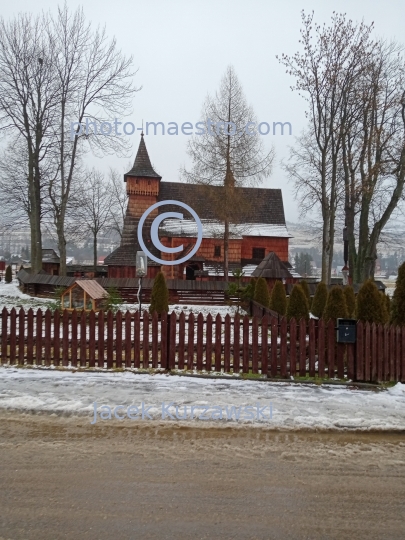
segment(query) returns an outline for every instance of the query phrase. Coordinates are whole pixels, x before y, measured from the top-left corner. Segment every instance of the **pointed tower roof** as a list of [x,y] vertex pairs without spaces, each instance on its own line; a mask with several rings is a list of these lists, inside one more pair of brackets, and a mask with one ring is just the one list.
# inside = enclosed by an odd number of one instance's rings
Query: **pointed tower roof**
[[278,278],[280,279],[285,278],[289,278],[293,277],[289,271],[287,267],[279,258],[274,252],[270,252],[257,267],[252,274],[252,277],[256,277],[273,278],[271,279]]
[[155,172],[152,166],[148,153],[144,139],[144,135],[142,131],[141,135],[141,139],[138,150],[135,160],[134,164],[131,170],[124,175],[124,180],[126,181],[127,176],[137,177],[141,177],[156,178],[161,179],[162,177]]

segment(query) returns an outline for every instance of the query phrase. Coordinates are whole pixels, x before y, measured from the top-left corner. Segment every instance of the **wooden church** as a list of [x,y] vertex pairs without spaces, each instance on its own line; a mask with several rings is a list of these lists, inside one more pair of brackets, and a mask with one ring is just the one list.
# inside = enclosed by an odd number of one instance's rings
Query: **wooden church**
[[[179,265],[161,265],[149,259],[147,277],[152,278],[162,269],[167,278],[180,279],[223,280],[224,245],[223,234],[224,225],[219,218],[213,201],[221,201],[220,186],[204,186],[175,182],[162,181],[162,177],[153,168],[148,154],[143,133],[133,167],[124,176],[128,198],[128,203],[120,246],[105,259],[104,264],[108,266],[108,278],[134,278],[136,271],[136,252],[142,250],[138,242],[137,231],[139,220],[148,208],[159,201],[174,200],[186,203],[197,212],[203,226],[203,237],[202,242],[196,254],[184,263]],[[230,273],[234,268],[242,268],[249,277],[268,254],[273,253],[285,264],[285,283],[297,281],[288,262],[288,245],[290,236],[286,226],[281,189],[276,189],[245,187],[233,187],[239,209],[238,220],[231,224],[228,252]],[[165,205],[159,207],[149,214],[143,229],[143,240],[151,253],[164,260],[169,258],[180,259],[195,246],[197,229],[194,219],[184,210],[176,206]],[[159,229],[159,237],[162,244],[168,247],[184,246],[182,252],[174,254],[161,253],[152,243],[150,229],[153,221],[160,212],[179,211],[184,214],[184,220],[172,219],[164,220]]]

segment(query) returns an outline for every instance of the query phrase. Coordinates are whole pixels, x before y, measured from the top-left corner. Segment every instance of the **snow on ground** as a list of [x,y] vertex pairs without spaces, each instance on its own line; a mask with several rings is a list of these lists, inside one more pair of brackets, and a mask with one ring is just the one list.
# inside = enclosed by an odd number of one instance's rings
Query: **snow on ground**
[[[405,384],[398,384],[387,390],[361,390],[342,386],[326,385],[321,386],[287,383],[272,383],[243,380],[193,378],[160,374],[153,375],[126,373],[66,372],[40,369],[22,369],[2,367],[0,371],[0,409],[14,410],[23,412],[56,414],[61,416],[72,415],[87,415],[90,423],[93,418],[93,402],[113,408],[123,404],[126,410],[129,405],[140,406],[143,401],[152,418],[149,422],[162,422],[162,402],[179,405],[179,415],[183,414],[186,405],[189,412],[191,405],[228,407],[263,406],[267,406],[265,418],[240,421],[224,419],[206,421],[197,419],[177,420],[167,419],[163,421],[186,425],[243,427],[247,425],[285,430],[313,429],[352,430],[405,430]],[[121,422],[113,416],[108,422]],[[270,402],[272,406],[272,419],[269,413]],[[126,422],[143,422],[139,419]],[[174,416],[174,408],[169,409]]]
[[9,311],[14,307],[17,311],[21,308],[27,310],[31,308],[35,311],[40,308],[45,310],[52,303],[52,299],[48,298],[44,298],[32,297],[26,294],[22,293],[18,287],[18,281],[14,280],[13,282],[8,284],[3,281],[0,282],[0,312],[5,306]]
[[[26,311],[31,308],[35,311],[39,309],[45,310],[55,302],[52,298],[43,298],[35,297],[22,293],[18,287],[18,281],[14,280],[11,284],[7,284],[3,281],[0,282],[0,311],[5,307],[10,311],[14,306],[18,312],[21,307]],[[192,312],[196,315],[202,313],[206,317],[210,312],[214,317],[219,313],[223,318],[229,313],[232,317],[236,312],[237,307],[222,305],[217,306],[209,305],[173,304],[169,305],[169,312],[175,311],[178,315],[183,311],[187,314]],[[123,303],[120,307],[121,311],[138,311],[138,304]],[[149,304],[142,303],[142,311],[149,309]],[[241,309],[241,315],[246,313]]]

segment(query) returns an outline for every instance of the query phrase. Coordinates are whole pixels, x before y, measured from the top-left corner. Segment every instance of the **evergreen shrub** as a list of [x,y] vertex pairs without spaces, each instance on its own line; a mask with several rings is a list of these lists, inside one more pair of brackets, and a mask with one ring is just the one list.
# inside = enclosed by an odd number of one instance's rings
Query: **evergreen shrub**
[[391,304],[391,320],[393,324],[398,325],[405,325],[405,262],[398,268],[398,274],[396,283],[396,287],[394,293]]
[[271,292],[270,301],[270,308],[278,313],[283,316],[285,316],[287,307],[287,301],[284,284],[279,280],[277,280]]
[[354,290],[352,286],[350,285],[346,285],[343,290],[345,297],[347,309],[348,317],[352,318],[355,314],[356,308],[356,300]]
[[317,286],[315,292],[311,308],[311,312],[315,317],[320,318],[322,317],[326,304],[328,296],[328,290],[326,285],[324,282],[320,282]]
[[342,287],[335,286],[330,290],[324,311],[323,315],[323,319],[327,321],[331,319],[344,318],[348,318],[348,312],[344,293]]
[[310,292],[308,284],[306,280],[302,280],[300,283],[300,284],[307,299],[308,305],[310,309],[311,306],[311,299]]
[[5,276],[5,282],[7,283],[11,283],[12,281],[12,270],[11,265],[8,265],[6,269]]
[[155,277],[152,289],[151,296],[151,301],[149,311],[152,315],[155,311],[160,315],[165,312],[167,313],[169,310],[169,293],[164,275],[161,271]]
[[385,324],[387,317],[385,301],[379,292],[373,280],[369,279],[362,285],[357,296],[357,319],[364,322],[377,323]]
[[261,277],[257,280],[255,287],[254,298],[255,301],[263,306],[268,308],[269,307],[270,297],[269,290],[265,278]]
[[288,321],[294,317],[297,321],[303,318],[307,320],[309,317],[309,308],[307,299],[301,285],[295,284],[291,292],[288,304],[287,311],[287,317]]

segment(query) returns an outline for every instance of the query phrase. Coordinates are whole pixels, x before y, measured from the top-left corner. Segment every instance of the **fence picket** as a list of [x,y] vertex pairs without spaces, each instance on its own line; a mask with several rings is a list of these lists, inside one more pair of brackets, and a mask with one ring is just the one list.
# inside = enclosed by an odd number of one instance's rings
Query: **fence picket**
[[25,346],[25,312],[23,308],[19,309],[18,324],[18,365],[24,365],[24,360],[25,352],[24,354]]
[[[169,369],[175,369],[176,365],[175,366],[176,358],[176,335],[177,317],[174,311],[170,314],[170,338],[169,361]],[[202,331],[201,333],[201,341],[202,339]]]
[[107,317],[106,340],[106,359],[107,369],[112,369],[114,361],[114,315],[110,309],[107,313]]
[[[203,370],[203,346],[204,348],[203,342],[204,320],[202,313],[199,313],[197,320],[197,370]],[[208,340],[208,334],[205,339]],[[225,320],[225,324],[228,322]],[[206,364],[207,366],[207,359]],[[208,320],[207,323],[208,326]],[[229,348],[229,343],[228,346]]]
[[[180,370],[184,369],[185,353],[185,315],[182,310],[179,317],[179,333],[178,356],[178,369]],[[207,349],[208,347],[208,319],[207,321]]]
[[233,373],[239,374],[240,370],[240,353],[241,349],[240,344],[240,317],[239,313],[236,313],[234,318],[233,325],[233,337],[232,350],[233,354],[232,369]]
[[142,347],[143,353],[143,357],[142,363],[143,369],[149,369],[149,313],[145,310],[143,313],[142,326],[143,324],[143,342]]
[[385,323],[384,328],[384,377],[383,381],[389,381],[390,379],[390,372],[389,365],[390,367],[389,357],[390,353],[389,332],[389,325]]
[[188,320],[188,332],[187,355],[187,367],[188,371],[193,369],[194,357],[194,317],[193,313],[190,313]]
[[115,362],[116,368],[121,369],[123,360],[122,355],[122,313],[119,309],[115,315],[115,323],[116,329],[115,337],[116,341],[115,354]]
[[361,382],[364,378],[364,324],[362,321],[358,321],[357,325],[356,336],[356,380]]
[[[54,313],[53,318],[53,364],[56,368],[60,366],[61,355],[60,338],[60,310],[57,309]],[[28,345],[27,347],[27,358],[28,356]],[[27,324],[27,330],[28,328],[28,322]],[[28,358],[27,361],[28,364]]]
[[315,336],[315,320],[310,318],[309,323],[309,334],[308,332],[309,338],[309,376],[311,377],[315,377],[315,351],[316,347]]
[[169,343],[170,336],[168,334],[168,328],[169,324],[168,319],[168,313],[163,312],[160,317],[160,336],[161,334],[160,347],[161,352],[160,355],[160,367],[165,370],[169,368],[169,361],[168,357]]
[[295,318],[292,318],[289,323],[290,335],[290,375],[294,377],[296,375],[297,359],[297,324]]
[[[87,320],[87,313],[83,310],[81,314],[80,321],[80,367],[86,367],[87,360],[86,355],[87,357],[87,324],[86,326]],[[54,353],[55,356],[55,350]],[[56,316],[56,311],[55,314]]]
[[213,322],[212,315],[208,314],[206,321],[206,369],[209,373],[212,369],[212,334]]
[[131,329],[132,317],[131,313],[127,310],[124,317],[125,321],[125,332],[124,336],[125,358],[125,368],[132,368],[132,341],[133,343]]
[[325,378],[325,324],[323,319],[318,320],[318,348],[317,346],[318,354],[318,378]]
[[31,307],[28,311],[27,330],[27,363],[28,365],[32,365],[34,356],[33,352],[34,336],[34,314],[32,309]]
[[[95,312],[92,310],[89,315],[89,367],[94,369],[95,365],[95,357],[96,357],[95,353],[96,347],[95,332],[96,320],[95,316]],[[63,318],[63,322],[64,324],[65,312],[64,311]],[[63,350],[64,352],[65,348],[63,345]],[[65,327],[65,324],[62,325]],[[63,356],[65,353],[63,352]],[[65,334],[65,329],[64,332]]]
[[306,373],[306,361],[307,357],[306,352],[306,322],[304,318],[299,321],[299,373],[301,377],[305,377]]
[[243,365],[242,372],[245,373],[249,373],[249,359],[250,361],[249,354],[249,320],[248,316],[245,315],[243,318],[243,359],[242,361]]
[[331,319],[328,322],[326,327],[327,335],[326,339],[327,345],[327,360],[328,378],[334,378],[335,374],[335,343],[336,339],[335,328],[335,321]]
[[[135,312],[133,320],[133,329],[134,337],[133,335],[134,351],[134,368],[139,369],[140,367],[140,362],[141,340],[141,314],[139,310]],[[130,339],[132,343],[132,329]]]
[[287,376],[287,321],[285,317],[282,317],[280,324],[280,374],[283,379]]
[[258,319],[255,315],[252,320],[252,373],[257,374],[258,374],[258,339],[259,341],[258,334]]
[[370,375],[371,353],[371,332],[370,323],[366,321],[365,326],[365,336],[364,359],[364,375],[365,381],[369,382],[371,378]]
[[395,371],[396,375],[395,379],[396,381],[400,381],[401,377],[401,328],[399,327],[395,327],[395,337],[396,341],[395,350],[396,351],[395,358]]
[[395,369],[396,363],[395,361],[396,355],[395,347],[396,343],[396,339],[395,341],[396,333],[395,328],[392,324],[389,329],[390,335],[390,381],[394,381],[396,373]]
[[71,341],[71,366],[73,367],[77,367],[77,358],[78,338],[77,331],[78,327],[77,322],[77,312],[78,311],[74,310],[71,314],[71,336],[72,334]]
[[402,335],[401,344],[401,368],[399,381],[404,382],[405,382],[405,329],[403,326],[401,329],[401,337]]
[[378,324],[377,329],[377,346],[378,350],[377,355],[377,381],[383,381],[384,359],[384,328],[382,324]]
[[152,368],[158,368],[159,362],[159,324],[158,313],[155,311],[152,315],[152,338],[151,336],[152,342]]
[[261,324],[261,374],[263,375],[268,376],[268,329],[269,321],[267,313],[262,319]]
[[[51,344],[52,336],[51,338],[52,324],[52,313],[48,308],[45,313],[45,334],[44,338],[45,366],[51,366]],[[24,319],[23,322],[24,325]]]
[[[1,350],[1,360],[2,364],[8,364],[8,355],[7,351],[8,347],[7,343],[8,341],[8,324],[9,316],[8,311],[5,306],[2,311],[2,322],[1,329],[2,327]],[[28,350],[27,352],[27,363],[28,361]],[[31,343],[32,341],[32,331],[31,333]]]
[[14,363],[18,363],[18,361],[16,352],[16,326],[17,318],[16,309],[14,308],[13,307],[10,313],[10,365],[14,365]]
[[343,343],[337,343],[336,345],[337,361],[337,377],[340,379],[344,379],[344,361],[346,349],[346,345]]
[[105,332],[105,320],[104,311],[100,311],[97,313],[98,327],[98,337],[97,344],[98,342],[97,353],[97,362],[98,368],[104,368],[104,354]]
[[[35,361],[37,366],[42,366],[42,345],[43,341],[42,337],[43,327],[43,315],[41,310],[39,308],[36,315],[36,325],[35,348]],[[10,348],[11,350],[11,345]]]
[[378,344],[377,329],[377,325],[373,322],[371,326],[371,381],[376,382],[377,380],[377,364]]
[[272,317],[271,320],[271,377],[277,377],[278,343],[278,320],[276,317]]
[[221,369],[221,355],[222,349],[221,340],[222,320],[220,314],[217,314],[215,321],[215,371],[220,371]]

